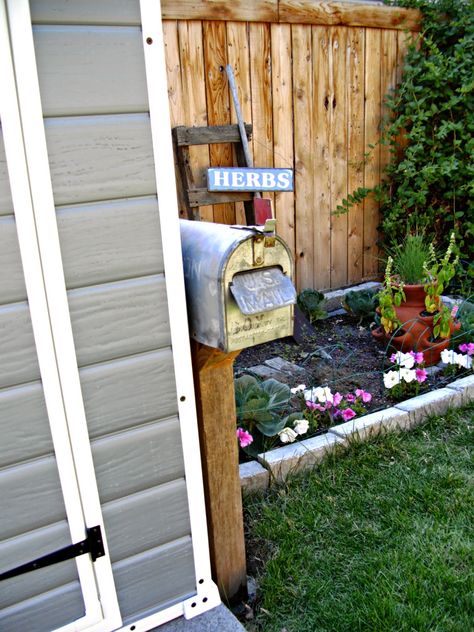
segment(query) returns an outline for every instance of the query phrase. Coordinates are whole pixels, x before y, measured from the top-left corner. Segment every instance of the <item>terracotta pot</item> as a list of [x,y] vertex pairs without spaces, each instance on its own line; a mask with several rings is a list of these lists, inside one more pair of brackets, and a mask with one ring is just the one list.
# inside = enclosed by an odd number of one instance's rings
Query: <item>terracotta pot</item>
[[[425,309],[425,298],[426,294],[423,285],[405,285],[404,290],[406,299],[399,307],[395,307],[396,314],[401,323],[401,335],[386,334],[382,327],[372,331],[372,335],[378,340],[386,342],[392,348],[398,351],[407,352],[412,350],[423,352],[426,367],[436,364],[440,361],[440,353],[449,346],[449,338],[432,340],[434,314],[426,316],[422,314]],[[459,329],[460,323],[451,326],[451,332],[455,329]]]

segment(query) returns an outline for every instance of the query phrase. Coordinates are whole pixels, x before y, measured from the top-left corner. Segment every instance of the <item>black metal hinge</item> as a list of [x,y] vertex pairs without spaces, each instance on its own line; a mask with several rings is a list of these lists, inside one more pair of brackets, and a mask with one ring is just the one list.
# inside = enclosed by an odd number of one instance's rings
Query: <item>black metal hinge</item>
[[72,544],[17,567],[4,572],[0,574],[0,581],[7,579],[32,571],[74,558],[84,554],[90,554],[93,563],[100,557],[104,556],[105,554],[100,525],[86,529],[87,537],[82,541]]

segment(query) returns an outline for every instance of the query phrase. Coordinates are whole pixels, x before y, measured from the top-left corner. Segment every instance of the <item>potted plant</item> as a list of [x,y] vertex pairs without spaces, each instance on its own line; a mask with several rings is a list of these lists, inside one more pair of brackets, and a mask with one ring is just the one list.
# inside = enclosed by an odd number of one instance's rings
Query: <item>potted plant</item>
[[375,338],[387,342],[398,351],[413,349],[424,353],[426,366],[439,362],[441,351],[447,347],[452,331],[458,327],[449,309],[442,303],[441,296],[455,273],[459,258],[454,254],[455,246],[455,238],[453,233],[446,251],[442,258],[438,257],[432,244],[427,244],[423,236],[418,234],[408,235],[403,243],[392,248],[387,263],[383,286],[379,294],[379,306],[380,326],[372,331]]

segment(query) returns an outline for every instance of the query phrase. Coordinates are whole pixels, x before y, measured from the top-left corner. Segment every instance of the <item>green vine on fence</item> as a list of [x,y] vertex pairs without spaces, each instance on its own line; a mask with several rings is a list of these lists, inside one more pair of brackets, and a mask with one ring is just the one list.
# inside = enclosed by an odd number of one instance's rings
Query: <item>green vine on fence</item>
[[[381,229],[384,242],[401,241],[410,229],[424,230],[434,237],[438,248],[447,247],[451,231],[455,232],[462,261],[474,261],[474,0],[399,0],[388,4],[421,9],[423,16],[421,33],[417,40],[411,42],[406,55],[401,83],[386,99],[390,115],[383,129],[381,142],[390,145],[391,161],[386,170],[387,177],[381,185],[371,189],[362,187],[351,193],[337,208],[336,213],[344,212],[372,193],[381,203]],[[471,284],[474,272],[470,266]]]

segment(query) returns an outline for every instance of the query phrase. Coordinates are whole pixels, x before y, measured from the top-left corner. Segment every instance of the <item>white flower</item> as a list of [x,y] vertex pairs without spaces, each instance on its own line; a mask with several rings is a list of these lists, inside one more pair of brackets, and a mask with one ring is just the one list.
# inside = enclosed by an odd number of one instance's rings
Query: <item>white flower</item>
[[278,433],[281,441],[283,443],[290,443],[294,442],[297,436],[297,433],[292,429],[288,427],[284,427],[283,430]]
[[400,375],[400,379],[402,379],[406,382],[409,383],[416,379],[416,374],[415,370],[401,367],[399,371]]
[[412,369],[415,363],[414,357],[409,353],[405,353],[397,352],[396,357],[397,355],[397,357],[396,361],[399,366],[408,369]]
[[384,374],[384,375],[383,379],[385,388],[390,389],[400,383],[400,379],[399,372],[397,371],[389,371]]
[[311,401],[314,403],[316,399],[321,403],[326,403],[327,401],[332,402],[333,396],[329,387],[316,387],[304,391],[304,396],[307,401]]
[[298,386],[291,389],[290,390],[292,394],[296,394],[297,393],[305,390],[306,388],[307,387],[303,384],[298,385]]
[[309,421],[305,419],[294,420],[294,430],[298,436],[299,435],[305,434],[308,430],[309,426]]
[[467,355],[468,354],[461,354],[455,353],[455,362],[458,366],[468,369],[466,368],[471,368],[472,364],[472,358]]
[[444,349],[441,353],[441,359],[444,364],[454,364],[455,362],[455,355],[459,355],[453,350]]

